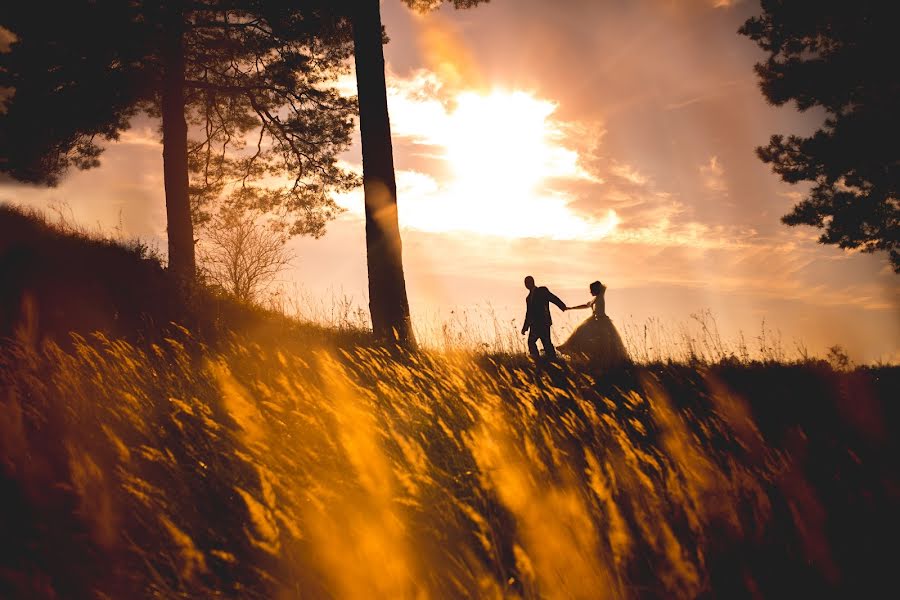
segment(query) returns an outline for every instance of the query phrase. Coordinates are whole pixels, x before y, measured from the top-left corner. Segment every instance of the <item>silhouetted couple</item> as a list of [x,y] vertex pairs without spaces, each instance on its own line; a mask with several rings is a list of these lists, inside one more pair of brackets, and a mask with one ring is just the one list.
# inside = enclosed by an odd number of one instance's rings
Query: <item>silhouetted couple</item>
[[578,326],[568,339],[558,347],[559,351],[570,356],[588,359],[593,364],[604,367],[618,366],[627,361],[627,354],[620,336],[605,311],[605,294],[606,288],[599,280],[590,284],[589,289],[593,298],[584,304],[569,307],[546,287],[536,285],[533,276],[527,276],[524,281],[529,293],[526,299],[526,313],[522,334],[528,333],[528,346],[530,355],[536,359],[540,357],[536,341],[540,340],[546,357],[552,359],[556,357],[556,352],[551,339],[551,328],[552,322],[549,304],[553,303],[562,311],[588,308],[592,311],[591,316]]

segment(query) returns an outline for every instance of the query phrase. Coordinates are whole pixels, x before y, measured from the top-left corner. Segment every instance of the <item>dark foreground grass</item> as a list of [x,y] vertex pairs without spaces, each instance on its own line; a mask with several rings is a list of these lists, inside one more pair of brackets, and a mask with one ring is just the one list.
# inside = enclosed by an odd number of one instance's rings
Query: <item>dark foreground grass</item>
[[69,349],[10,344],[0,352],[0,434],[3,551],[0,560],[0,596],[19,597],[586,597],[688,597],[875,596],[892,587],[898,519],[897,408],[891,401],[900,381],[896,367],[836,373],[824,365],[636,368],[603,376],[562,366],[535,367],[461,356],[394,355],[370,346],[343,350],[314,346],[303,339],[243,337],[214,352],[183,332],[160,343],[141,346],[100,336],[75,339]]
[[60,231],[20,212],[0,211],[0,333],[7,336],[0,351],[0,598],[389,598],[522,597],[527,598],[882,597],[893,591],[900,502],[897,393],[900,369],[887,367],[836,371],[821,361],[796,364],[723,362],[717,365],[645,365],[602,374],[585,365],[535,365],[521,356],[389,352],[374,345],[366,334],[304,325],[200,291],[186,297],[170,283],[162,266],[142,249]]

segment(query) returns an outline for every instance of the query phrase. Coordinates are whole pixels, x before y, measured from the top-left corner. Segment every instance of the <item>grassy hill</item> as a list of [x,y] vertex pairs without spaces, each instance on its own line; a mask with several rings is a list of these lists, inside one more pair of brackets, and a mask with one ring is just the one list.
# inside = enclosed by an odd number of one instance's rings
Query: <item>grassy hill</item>
[[169,275],[157,255],[140,241],[119,239],[80,228],[66,221],[52,222],[46,215],[7,204],[0,205],[0,337],[25,336],[36,343],[49,338],[68,347],[71,331],[85,334],[97,332],[134,341],[161,341],[168,333],[179,330],[173,324],[189,328],[195,336],[212,345],[227,339],[235,332],[277,332],[284,335],[298,335],[325,345],[363,343],[369,335],[361,331],[332,331],[308,323],[302,324],[270,311],[240,303],[203,288],[185,293]]
[[887,367],[837,371],[821,361],[798,364],[639,365],[609,374],[573,365],[533,365],[521,356],[390,352],[371,344],[363,334],[336,334],[206,295],[180,299],[158,263],[139,249],[64,233],[11,209],[0,212],[0,237],[0,264],[6,337],[0,352],[0,489],[6,507],[0,520],[0,598],[226,597],[245,598],[447,597],[602,598],[879,596],[893,584],[894,545],[900,534],[900,449],[897,442],[900,369]]

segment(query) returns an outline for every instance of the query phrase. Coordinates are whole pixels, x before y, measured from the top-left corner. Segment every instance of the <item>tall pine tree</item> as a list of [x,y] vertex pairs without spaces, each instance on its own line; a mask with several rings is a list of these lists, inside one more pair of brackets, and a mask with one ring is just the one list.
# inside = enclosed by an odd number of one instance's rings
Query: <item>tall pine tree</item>
[[[17,36],[8,53],[0,55],[0,86],[15,90],[0,118],[0,169],[23,181],[55,185],[68,169],[97,167],[104,140],[115,140],[140,111],[161,117],[171,271],[185,281],[193,280],[195,267],[193,227],[209,200],[230,190],[229,200],[249,208],[274,212],[284,219],[292,233],[322,234],[325,222],[338,210],[326,191],[354,187],[357,178],[339,168],[335,157],[348,146],[352,127],[353,101],[343,97],[328,84],[345,69],[353,46],[349,35],[304,6],[286,8],[280,3],[245,0],[175,0],[165,3],[73,0],[66,3],[7,3],[0,12],[0,24]],[[285,173],[292,175],[292,186],[254,186],[255,182]],[[251,152],[245,148],[247,136],[254,135],[255,147]],[[189,131],[198,134],[198,140],[189,141]]]
[[824,230],[819,242],[867,252],[888,251],[894,270],[900,274],[900,111],[900,48],[896,39],[896,3],[877,0],[762,0],[763,15],[749,19],[740,30],[770,55],[755,67],[764,96],[775,106],[794,101],[801,112],[814,107],[824,109],[826,118],[821,128],[809,137],[773,135],[768,145],[757,149],[758,156],[788,183],[809,182],[812,186],[808,196],[781,220],[788,225],[810,225]]
[[[386,95],[385,69],[382,45],[385,39],[381,20],[379,0],[344,0],[340,5],[351,24],[353,33],[363,159],[369,299],[373,330],[379,338],[395,341],[407,347],[415,347],[415,339],[412,329],[402,261],[402,247],[398,222],[396,182],[393,159],[390,126]],[[423,11],[434,9],[440,6],[445,0],[403,0],[412,8]],[[459,9],[474,6],[483,0],[449,0]]]

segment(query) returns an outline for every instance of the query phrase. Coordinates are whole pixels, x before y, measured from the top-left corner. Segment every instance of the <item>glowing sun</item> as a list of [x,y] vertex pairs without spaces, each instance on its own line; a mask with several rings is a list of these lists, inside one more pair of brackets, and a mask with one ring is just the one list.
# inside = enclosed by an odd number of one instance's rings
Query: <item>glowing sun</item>
[[388,91],[392,130],[397,138],[426,148],[420,152],[412,149],[412,155],[429,158],[424,167],[397,171],[399,215],[402,226],[429,232],[474,234],[509,238],[600,239],[616,229],[619,219],[612,209],[599,219],[579,213],[572,208],[577,183],[603,183],[585,170],[563,123],[553,118],[558,104],[521,90],[462,91],[448,96],[441,82],[433,73],[421,70],[408,79],[394,78]]

